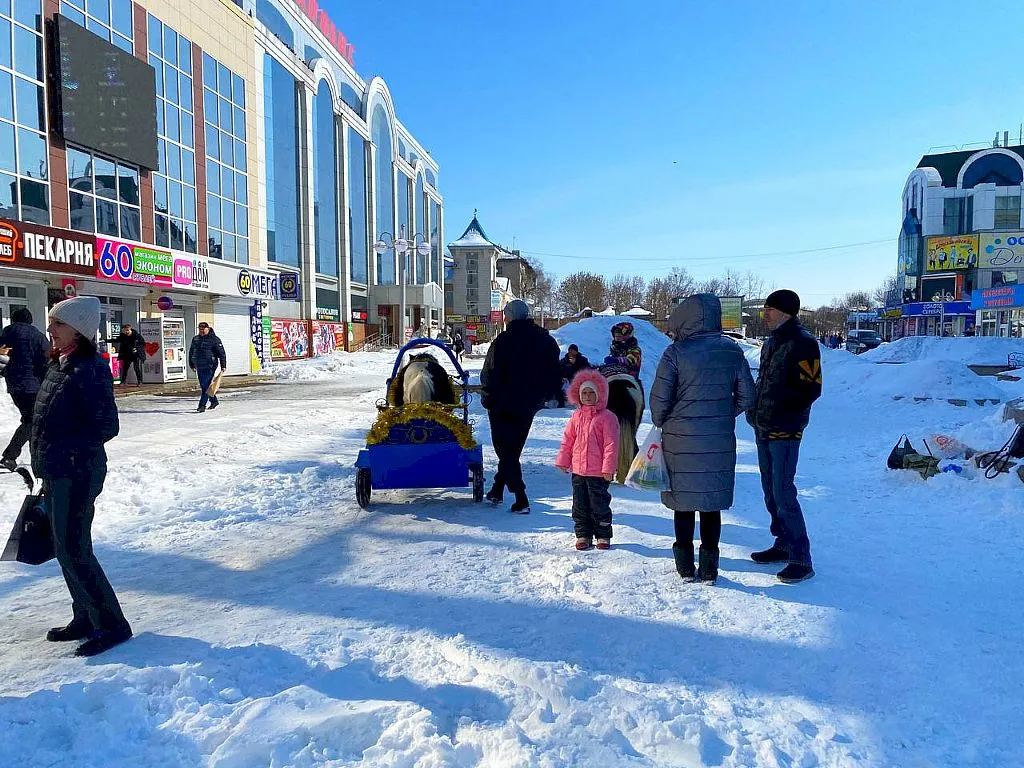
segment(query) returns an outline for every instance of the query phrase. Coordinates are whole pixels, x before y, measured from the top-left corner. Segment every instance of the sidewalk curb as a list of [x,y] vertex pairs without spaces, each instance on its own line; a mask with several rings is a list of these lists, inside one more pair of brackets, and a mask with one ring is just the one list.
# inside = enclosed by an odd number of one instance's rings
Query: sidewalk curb
[[[163,384],[143,384],[139,386],[129,385],[122,387],[117,384],[113,385],[115,398],[122,398],[145,395],[170,396],[199,395],[201,391],[198,382],[188,380]],[[276,379],[272,376],[258,375],[224,377],[220,386],[220,390],[244,388],[274,383]]]

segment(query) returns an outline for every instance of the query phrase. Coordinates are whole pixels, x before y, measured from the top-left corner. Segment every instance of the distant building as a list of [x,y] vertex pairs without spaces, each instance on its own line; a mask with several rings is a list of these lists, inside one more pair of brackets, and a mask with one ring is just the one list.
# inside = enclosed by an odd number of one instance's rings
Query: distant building
[[[520,295],[513,286],[524,284],[524,274],[518,254],[490,241],[474,213],[473,218],[461,237],[448,245],[452,259],[451,278],[445,285],[445,311],[447,324],[457,328],[463,328],[470,338],[490,339],[504,324],[498,314],[492,319],[492,312],[500,312],[508,302]],[[499,273],[499,262],[503,271]]]
[[1024,181],[1024,146],[1009,146],[1005,146],[925,155],[908,177],[903,193],[898,254],[898,289],[883,311],[884,335],[962,335],[976,328],[979,334],[1024,337],[1024,235],[1021,224],[1021,194]]

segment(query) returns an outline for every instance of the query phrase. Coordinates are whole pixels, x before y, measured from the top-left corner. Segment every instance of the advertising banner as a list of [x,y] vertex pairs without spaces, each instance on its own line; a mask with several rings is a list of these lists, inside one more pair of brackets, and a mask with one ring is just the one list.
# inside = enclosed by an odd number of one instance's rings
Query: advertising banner
[[1024,306],[1024,285],[1013,285],[974,291],[972,295],[971,307],[975,310],[992,309],[1003,309]]
[[967,315],[973,313],[970,302],[964,301],[949,301],[947,302],[916,302],[903,305],[901,309],[901,314],[906,317],[952,315]]
[[316,319],[321,321],[332,322],[340,322],[341,317],[340,312],[339,295],[338,291],[320,288],[316,288]]
[[926,269],[929,273],[978,267],[979,235],[960,235],[958,236],[927,237]]
[[210,280],[209,261],[206,257],[174,251],[172,255],[173,263],[173,283],[176,288],[206,292],[210,292]]
[[119,282],[166,287],[173,286],[174,263],[170,252],[144,245],[97,237],[96,242],[97,262],[96,277]]
[[171,381],[184,380],[186,376],[187,362],[184,319],[178,318],[158,317],[141,319],[139,323],[139,332],[146,340],[146,358],[143,371],[143,380],[147,383],[162,383]]
[[489,320],[491,323],[500,325],[503,321],[503,311],[499,309],[500,310],[492,310],[489,316]]
[[742,312],[743,296],[738,297],[721,297],[720,300],[722,311],[722,330],[728,330],[741,331],[743,324]]
[[330,354],[337,351],[344,351],[346,332],[344,323],[313,321],[312,326],[313,336],[312,340],[314,357]]
[[269,333],[264,334],[264,322],[263,303],[257,300],[249,307],[250,319],[250,332],[251,364],[250,368],[252,373],[258,373],[264,369],[270,361],[270,346]]
[[296,301],[300,300],[301,294],[299,272],[280,272],[278,279],[278,284],[279,298],[282,300],[292,300]]
[[7,220],[0,219],[0,265],[26,269],[68,273],[91,277],[96,275],[95,250],[96,243],[95,235]]
[[306,321],[289,319],[271,319],[271,356],[274,361],[307,357],[309,348],[308,327]]
[[276,300],[278,296],[278,278],[275,273],[236,265],[216,259],[212,259],[208,261],[210,290],[221,295],[239,297],[257,300]]
[[1014,232],[1012,233],[984,233],[979,236],[980,242],[979,267],[983,268],[1008,269],[1024,268],[1024,232]]

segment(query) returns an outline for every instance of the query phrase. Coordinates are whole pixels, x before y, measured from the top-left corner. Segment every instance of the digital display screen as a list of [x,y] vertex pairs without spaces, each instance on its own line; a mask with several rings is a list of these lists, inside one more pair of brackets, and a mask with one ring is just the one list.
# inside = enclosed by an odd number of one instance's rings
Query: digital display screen
[[56,18],[56,78],[60,88],[55,88],[58,129],[67,142],[79,145],[150,170],[157,170],[156,97],[155,72],[149,64],[127,53],[63,16]]

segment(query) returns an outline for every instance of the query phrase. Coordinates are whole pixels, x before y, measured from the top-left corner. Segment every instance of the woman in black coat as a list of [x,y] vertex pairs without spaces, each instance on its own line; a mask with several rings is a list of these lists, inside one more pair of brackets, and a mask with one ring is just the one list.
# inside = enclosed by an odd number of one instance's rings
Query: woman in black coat
[[100,305],[95,297],[78,297],[57,303],[49,312],[49,331],[53,349],[52,358],[35,403],[31,447],[33,471],[43,481],[43,495],[52,530],[56,555],[73,601],[73,620],[66,626],[49,630],[47,641],[86,640],[75,652],[77,656],[94,656],[132,637],[132,632],[110,584],[93,553],[91,531],[95,501],[102,490],[108,465],[104,444],[118,434],[119,424],[110,369],[93,343],[100,322]]

